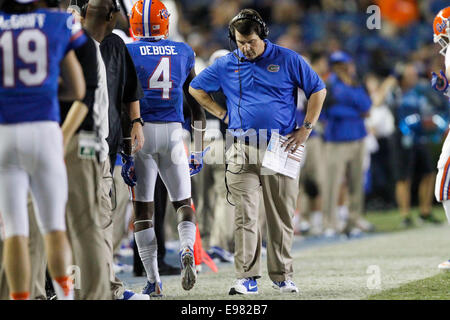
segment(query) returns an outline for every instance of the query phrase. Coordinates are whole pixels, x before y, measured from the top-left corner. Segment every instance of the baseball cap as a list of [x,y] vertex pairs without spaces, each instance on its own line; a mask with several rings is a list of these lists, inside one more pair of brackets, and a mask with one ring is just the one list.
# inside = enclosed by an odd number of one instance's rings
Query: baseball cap
[[353,60],[351,56],[345,52],[343,51],[336,51],[332,53],[329,58],[329,62],[330,64],[341,63],[348,63],[352,61]]

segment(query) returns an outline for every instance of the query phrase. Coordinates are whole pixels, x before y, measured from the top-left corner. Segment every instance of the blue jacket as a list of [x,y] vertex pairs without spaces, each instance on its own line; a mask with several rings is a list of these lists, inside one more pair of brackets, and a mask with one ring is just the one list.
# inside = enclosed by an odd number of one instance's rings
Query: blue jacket
[[337,142],[347,142],[363,139],[367,134],[364,121],[364,113],[368,112],[372,103],[370,98],[366,90],[363,86],[350,86],[341,81],[335,74],[331,74],[327,83],[327,97],[324,109],[324,114],[326,121],[324,136],[324,141]]

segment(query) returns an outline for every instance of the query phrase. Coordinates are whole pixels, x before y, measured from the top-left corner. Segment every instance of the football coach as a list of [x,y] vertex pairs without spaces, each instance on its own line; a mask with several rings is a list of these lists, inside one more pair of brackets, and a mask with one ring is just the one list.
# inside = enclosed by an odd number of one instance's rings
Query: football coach
[[[325,84],[300,55],[293,51],[276,45],[267,40],[268,29],[258,12],[252,9],[243,9],[229,23],[229,39],[238,45],[236,50],[221,58],[204,70],[191,82],[189,92],[205,109],[228,124],[228,132],[234,136],[234,142],[226,152],[227,164],[226,183],[235,206],[235,264],[236,280],[228,294],[258,294],[257,279],[261,277],[261,231],[258,223],[260,191],[263,195],[267,226],[267,263],[269,276],[273,283],[273,288],[283,293],[288,292],[297,293],[298,289],[292,280],[293,275],[292,258],[290,253],[293,239],[293,226],[292,221],[298,189],[298,181],[280,173],[266,174],[261,165],[267,143],[262,148],[261,139],[262,133],[269,141],[273,130],[289,139],[282,145],[288,150],[293,150],[305,143],[320,114],[326,94]],[[295,118],[297,88],[303,89],[308,100],[307,111],[303,125],[297,129]],[[226,97],[227,109],[216,103],[209,94],[221,90]],[[251,154],[258,154],[257,161],[251,161]],[[259,143],[252,143],[254,136],[258,137]]]

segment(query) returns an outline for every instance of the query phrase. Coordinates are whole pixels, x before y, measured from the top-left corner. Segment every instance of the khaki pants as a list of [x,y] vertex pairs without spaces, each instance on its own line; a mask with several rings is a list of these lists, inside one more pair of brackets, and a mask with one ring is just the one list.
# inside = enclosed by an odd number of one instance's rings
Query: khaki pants
[[78,155],[78,135],[75,135],[69,143],[66,158],[66,163],[68,175],[69,192],[66,215],[69,239],[72,245],[73,257],[73,263],[79,268],[80,283],[75,283],[75,296],[77,300],[112,300],[109,279],[108,253],[106,249],[104,237],[105,229],[110,219],[101,212],[100,205],[102,174],[98,161],[94,159],[81,159]]
[[[45,287],[46,275],[46,266],[47,264],[44,240],[41,234],[35,215],[35,213],[31,195],[29,195],[27,204],[29,216],[29,249],[31,268],[31,278],[30,295],[31,299],[47,299]],[[5,270],[0,263],[0,300],[9,300],[9,290]],[[2,250],[3,244],[0,238],[0,262],[1,262],[3,253]]]
[[[262,171],[261,161],[264,154],[264,150],[259,151],[254,147],[238,142],[233,144],[227,152],[228,169],[226,175],[229,188],[235,207],[235,269],[237,278],[254,277],[261,277],[261,267],[260,263],[261,253],[261,230],[259,224],[259,215],[260,195],[262,191],[267,227],[267,263],[269,276],[272,281],[282,281],[292,278],[293,272],[291,250],[294,232],[292,220],[294,212],[296,197],[298,193],[298,179],[293,179],[280,174],[264,175],[266,170]],[[249,164],[248,159],[254,159],[254,154],[258,154],[256,164]]]
[[102,173],[102,181],[100,185],[100,208],[101,216],[104,218],[103,223],[105,252],[108,270],[110,289],[109,293],[112,294],[113,299],[119,299],[123,294],[125,290],[123,284],[115,275],[114,269],[113,250],[114,250],[113,243],[114,223],[111,198],[111,193],[113,182],[113,178],[110,171],[110,163],[108,159],[100,164]]
[[345,180],[348,186],[349,200],[349,213],[348,228],[353,227],[361,217],[363,206],[364,195],[363,190],[363,163],[365,152],[364,140],[358,140],[354,142],[332,143],[325,143],[325,155],[327,160],[326,173],[326,182],[324,185],[323,199],[324,219],[324,228],[339,231],[343,230],[336,230],[337,226],[337,204],[340,187]]
[[114,169],[114,178],[115,192],[113,193],[115,196],[115,207],[112,214],[113,222],[113,244],[114,252],[116,253],[119,251],[121,242],[125,237],[126,239],[128,233],[129,221],[126,221],[127,213],[132,211],[132,203],[129,198],[129,194],[128,187],[123,180],[121,173],[122,166],[116,166]]
[[[318,189],[319,196],[322,194],[324,178],[324,173],[326,165],[326,160],[324,155],[323,142],[321,136],[313,136],[309,137],[306,143],[306,156],[305,161],[300,173],[300,187],[303,197],[304,193],[304,185],[307,180],[311,181],[315,184]],[[301,200],[302,201],[301,212],[303,218],[309,221],[309,214],[311,213],[310,206],[311,206],[310,201],[314,199],[304,196]],[[303,205],[303,203],[310,204],[309,205]]]

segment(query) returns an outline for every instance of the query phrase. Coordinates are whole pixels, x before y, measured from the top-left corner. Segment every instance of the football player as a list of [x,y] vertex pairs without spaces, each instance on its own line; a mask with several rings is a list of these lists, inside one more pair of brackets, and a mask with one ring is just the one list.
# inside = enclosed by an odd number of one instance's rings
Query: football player
[[155,182],[159,173],[168,191],[170,200],[177,212],[180,243],[181,248],[180,253],[183,289],[190,290],[194,285],[196,278],[193,250],[196,231],[196,221],[194,212],[191,206],[191,189],[190,174],[197,173],[201,167],[202,159],[202,142],[191,156],[201,166],[189,165],[182,137],[183,109],[183,92],[191,109],[194,133],[198,133],[202,136],[205,125],[205,115],[203,110],[190,95],[188,91],[190,81],[195,77],[194,64],[194,52],[187,44],[168,40],[169,26],[169,13],[163,3],[158,0],[139,0],[134,4],[130,18],[131,29],[136,42],[127,45],[144,92],[144,98],[140,100],[141,116],[145,124],[143,128],[146,144],[135,156],[135,176],[133,176],[133,158],[125,155],[126,162],[123,167],[123,175],[126,183],[135,189],[134,193],[135,221],[135,238],[139,253],[147,274],[147,284],[143,292],[152,296],[162,296],[162,284],[159,276],[157,262],[157,247],[153,223]]
[[[28,299],[30,288],[30,265],[28,247],[29,229],[27,207],[27,195],[30,188],[35,201],[38,224],[44,237],[49,269],[58,300],[73,300],[73,285],[66,271],[71,262],[72,251],[66,235],[65,208],[67,197],[67,177],[63,157],[63,137],[59,123],[60,117],[59,112],[58,95],[61,100],[82,100],[85,94],[85,83],[81,68],[72,49],[79,47],[86,40],[80,25],[69,14],[45,8],[56,1],[6,0],[0,10],[0,135],[2,139],[0,146],[0,210],[4,224],[4,266],[12,299]],[[58,87],[60,69],[62,81]]]
[[[450,38],[450,7],[446,7],[439,12],[436,16],[433,23],[434,37],[434,42],[440,44],[442,48],[439,52],[445,56],[445,72],[441,71],[439,75],[438,75],[433,72],[432,79],[432,84],[433,88],[450,97],[450,90],[447,79],[450,79],[450,52],[449,48]],[[450,189],[449,185],[450,179],[449,169],[450,165],[450,138],[447,134],[440,156],[437,166],[438,170],[435,186],[435,196],[438,202],[442,203],[448,220],[450,224]],[[450,259],[438,265],[438,268],[442,270],[450,270]]]

